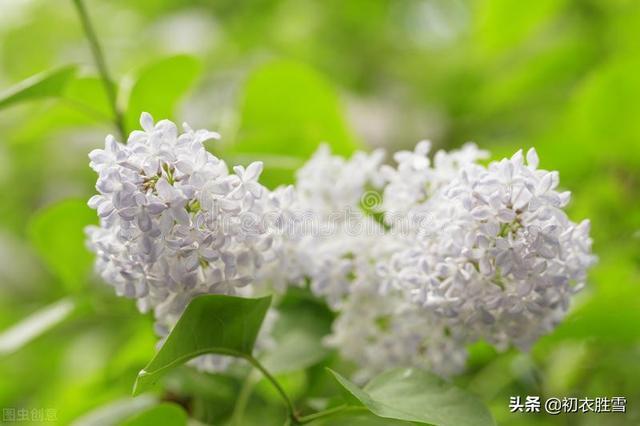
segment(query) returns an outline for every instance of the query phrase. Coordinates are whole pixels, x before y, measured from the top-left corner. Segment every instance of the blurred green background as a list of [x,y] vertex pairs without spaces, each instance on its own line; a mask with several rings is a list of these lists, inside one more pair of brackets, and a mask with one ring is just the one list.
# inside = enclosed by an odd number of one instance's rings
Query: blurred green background
[[[140,111],[220,131],[224,139],[209,146],[230,163],[265,160],[265,182],[271,186],[290,181],[293,172],[324,140],[338,152],[346,155],[356,148],[384,147],[391,151],[412,147],[419,139],[430,138],[437,148],[452,148],[471,140],[500,157],[533,146],[539,151],[542,168],[560,170],[561,185],[574,193],[569,213],[574,221],[591,218],[595,252],[600,259],[566,321],[527,354],[511,351],[499,355],[482,343],[472,347],[468,371],[454,381],[481,396],[491,408],[500,425],[640,425],[640,2],[632,0],[541,0],[522,2],[503,0],[322,0],[189,1],[183,0],[89,0],[87,4],[112,74],[119,86],[118,101],[125,113],[127,132],[136,128]],[[133,302],[115,297],[111,288],[91,278],[91,257],[83,248],[82,226],[97,220],[84,203],[94,192],[95,176],[88,166],[87,152],[102,145],[106,133],[116,133],[109,104],[71,1],[0,0],[0,89],[7,89],[36,73],[54,72],[45,87],[0,106],[0,409],[54,409],[58,425],[88,416],[95,422],[123,417],[155,403],[154,397],[128,398],[137,372],[150,358],[156,342],[150,318],[137,313]],[[160,398],[181,401],[195,393],[200,399],[187,401],[205,418],[222,425],[237,396],[240,381],[228,376],[201,376],[185,371]],[[509,396],[626,396],[628,414],[544,415],[508,413]],[[282,378],[303,405],[311,406],[329,385],[320,380],[317,366]],[[249,400],[246,424],[279,424],[272,393],[259,387]]]

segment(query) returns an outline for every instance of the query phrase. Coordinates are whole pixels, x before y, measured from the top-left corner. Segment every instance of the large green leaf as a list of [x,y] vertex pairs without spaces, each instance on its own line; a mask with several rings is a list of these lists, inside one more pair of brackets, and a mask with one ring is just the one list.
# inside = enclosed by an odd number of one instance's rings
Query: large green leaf
[[126,123],[128,129],[134,129],[139,127],[138,123],[141,112],[150,112],[156,119],[172,118],[177,103],[185,94],[188,89],[192,86],[201,69],[201,64],[195,57],[187,55],[178,55],[162,59],[143,68],[139,73],[129,95],[128,105],[126,113]]
[[60,95],[64,90],[66,86],[76,73],[76,66],[66,66],[58,69],[38,74],[23,81],[0,95],[0,109],[22,102],[50,97],[54,97]]
[[[104,133],[113,132],[113,112],[102,81],[99,77],[91,76],[76,76],[69,81],[55,99],[55,101],[42,106],[35,114],[31,114],[22,120],[11,137],[16,140],[40,144],[45,144],[61,132],[67,132],[71,129],[88,126],[92,127],[99,123],[103,129]],[[74,157],[74,161],[82,159],[79,157]]]
[[111,123],[113,120],[113,112],[106,92],[102,81],[99,77],[89,76],[82,76],[74,79],[66,86],[62,96],[69,106],[82,112],[94,119]]
[[436,376],[423,370],[404,368],[399,368],[384,373],[374,378],[362,389],[334,371],[330,370],[337,380],[358,402],[366,407],[379,417],[444,426],[476,426],[495,425],[495,421],[488,410],[481,401],[471,394],[445,382]]
[[87,225],[96,224],[98,220],[95,212],[89,208],[84,200],[71,199],[47,207],[36,213],[32,218],[29,224],[29,235],[32,243],[47,265],[70,290],[76,290],[82,285],[90,272],[93,261],[93,255],[86,249],[84,229]]
[[475,16],[477,34],[474,41],[482,48],[482,52],[489,57],[494,54],[503,52],[517,46],[534,35],[555,18],[565,2],[564,0],[541,0],[532,3],[525,13],[514,13],[509,0],[489,0],[481,3]]
[[[258,160],[261,153],[302,158],[306,159],[312,154],[320,143],[325,142],[331,146],[333,151],[339,154],[349,154],[358,147],[347,124],[336,92],[329,82],[321,75],[306,65],[290,61],[279,60],[264,64],[253,71],[246,82],[240,108],[240,124],[237,142],[229,150],[234,154],[251,154]],[[264,172],[268,184],[273,185],[292,179],[293,171],[285,165],[279,170],[275,170],[278,165],[272,165]]]
[[141,393],[152,385],[169,370],[197,356],[210,353],[242,357],[247,357],[251,355],[256,338],[271,301],[271,296],[255,299],[218,295],[204,295],[196,298],[190,303],[161,348],[145,368],[141,370],[134,386],[134,395]]
[[[637,167],[640,163],[640,123],[637,119],[640,109],[638,98],[640,94],[640,79],[637,74],[637,70],[640,65],[640,58],[636,55],[627,55],[616,58],[594,72],[577,88],[569,104],[567,117],[560,125],[569,130],[559,137],[568,136],[562,142],[570,143],[568,152],[580,152],[580,161],[586,170],[592,170],[594,162],[598,164],[625,164]],[[570,169],[573,163],[563,163],[559,161],[558,164]],[[611,122],[625,124],[612,127]],[[603,149],[603,141],[606,141],[606,149]],[[559,169],[564,173],[565,169]]]
[[187,422],[187,415],[184,410],[175,404],[167,403],[162,403],[132,417],[122,423],[123,426],[186,426]]

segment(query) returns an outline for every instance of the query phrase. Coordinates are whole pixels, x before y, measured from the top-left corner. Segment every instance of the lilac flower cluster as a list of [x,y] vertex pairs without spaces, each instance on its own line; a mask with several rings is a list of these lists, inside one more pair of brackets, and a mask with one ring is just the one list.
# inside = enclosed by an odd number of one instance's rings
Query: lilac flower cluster
[[89,200],[89,205],[97,210],[101,225],[88,228],[89,247],[97,254],[96,268],[104,280],[115,288],[117,294],[136,299],[139,309],[144,312],[154,310],[158,335],[165,337],[192,298],[200,294],[251,294],[250,284],[264,263],[274,258],[271,248],[273,239],[270,218],[277,216],[278,208],[267,189],[258,183],[263,163],[255,162],[246,167],[236,166],[231,174],[225,163],[207,151],[203,144],[207,140],[220,138],[218,134],[203,130],[194,131],[184,124],[185,132],[180,135],[174,123],[164,120],[155,124],[149,114],[143,113],[140,120],[143,131],[132,131],[126,144],[119,143],[111,136],[107,137],[105,147],[90,152],[90,165],[98,174],[96,189],[100,192]]
[[[464,368],[467,344],[483,339],[502,349],[513,345],[526,350],[541,336],[551,331],[566,314],[571,298],[585,283],[587,270],[597,259],[592,255],[588,221],[575,224],[564,211],[571,193],[558,191],[559,173],[540,169],[536,150],[484,165],[479,163],[489,155],[472,144],[450,152],[440,151],[429,157],[430,142],[420,142],[414,150],[395,153],[395,166],[384,165],[384,152],[356,153],[349,159],[334,155],[323,145],[297,173],[295,184],[270,191],[257,182],[263,166],[258,162],[229,171],[225,163],[204,149],[203,141],[219,138],[216,133],[186,128],[181,135],[174,124],[165,120],[155,124],[148,114],[141,115],[142,131],[133,132],[125,145],[108,136],[105,149],[91,152],[91,167],[98,173],[97,194],[88,202],[100,215],[100,226],[88,229],[90,247],[97,255],[97,270],[119,295],[135,298],[141,311],[154,310],[159,336],[165,336],[194,296],[212,293],[250,295],[269,291],[282,292],[292,285],[308,287],[338,313],[326,343],[359,366],[356,378],[361,381],[394,366],[421,366],[449,376]],[[198,366],[215,370],[227,365],[219,356],[198,359]]]

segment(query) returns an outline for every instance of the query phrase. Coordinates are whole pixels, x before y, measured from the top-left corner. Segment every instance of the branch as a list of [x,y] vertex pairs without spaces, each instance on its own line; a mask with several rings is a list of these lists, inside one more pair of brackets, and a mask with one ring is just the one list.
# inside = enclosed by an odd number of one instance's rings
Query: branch
[[93,56],[108,97],[113,113],[114,124],[118,131],[122,140],[126,137],[127,132],[125,127],[123,115],[117,104],[117,91],[116,86],[109,73],[103,53],[83,0],[72,0],[75,6],[83,26],[84,31],[90,45]]

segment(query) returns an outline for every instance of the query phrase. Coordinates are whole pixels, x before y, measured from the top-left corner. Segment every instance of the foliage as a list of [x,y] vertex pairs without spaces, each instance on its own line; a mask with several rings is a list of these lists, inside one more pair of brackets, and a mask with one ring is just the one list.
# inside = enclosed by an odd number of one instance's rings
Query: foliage
[[240,357],[248,357],[252,355],[254,343],[270,302],[270,297],[259,299],[252,299],[218,295],[207,295],[196,298],[189,305],[165,342],[150,362],[138,375],[134,389],[134,395],[141,393],[158,380],[158,376],[166,373],[168,369],[173,368],[197,356],[209,353]]
[[494,421],[491,415],[481,402],[471,395],[447,384],[437,377],[424,371],[409,369],[396,369],[384,373],[374,378],[362,389],[332,370],[331,372],[340,384],[362,404],[379,417],[423,423],[442,425],[495,425]]
[[34,247],[50,268],[70,290],[77,290],[84,283],[93,263],[93,256],[86,250],[84,242],[84,228],[97,222],[94,212],[89,209],[84,200],[66,200],[55,205],[47,207],[35,214],[31,220],[28,229],[30,238]]
[[35,100],[50,97],[60,96],[63,92],[70,79],[72,79],[76,71],[75,66],[67,66],[56,70],[48,71],[32,77],[26,80],[14,87],[7,93],[0,96],[0,108],[5,108],[12,105],[30,100]]

